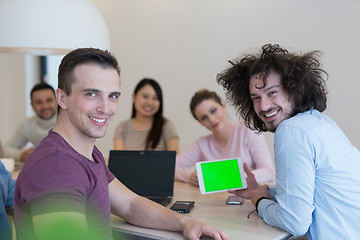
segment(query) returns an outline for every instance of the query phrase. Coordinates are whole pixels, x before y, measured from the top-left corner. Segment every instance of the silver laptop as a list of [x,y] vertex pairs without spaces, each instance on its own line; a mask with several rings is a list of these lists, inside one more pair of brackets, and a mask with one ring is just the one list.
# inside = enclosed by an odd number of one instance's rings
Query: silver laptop
[[164,206],[168,205],[171,201],[173,196],[175,168],[176,151],[127,151],[111,150],[110,153],[108,166],[110,170],[124,185],[137,194],[148,198]]

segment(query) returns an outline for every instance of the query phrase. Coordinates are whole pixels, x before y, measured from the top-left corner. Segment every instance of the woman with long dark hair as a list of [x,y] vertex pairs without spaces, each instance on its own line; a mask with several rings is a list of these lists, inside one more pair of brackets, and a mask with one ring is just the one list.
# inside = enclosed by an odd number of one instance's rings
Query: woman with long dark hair
[[161,87],[155,80],[148,78],[144,78],[136,86],[132,95],[133,105],[131,119],[121,122],[116,128],[114,138],[114,150],[171,150],[179,152],[178,135],[174,124],[163,116],[163,99]]

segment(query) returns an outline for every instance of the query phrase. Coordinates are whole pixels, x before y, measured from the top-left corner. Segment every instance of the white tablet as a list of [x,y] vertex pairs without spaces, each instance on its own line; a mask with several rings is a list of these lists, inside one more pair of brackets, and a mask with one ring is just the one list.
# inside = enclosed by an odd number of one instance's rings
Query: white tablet
[[243,167],[243,161],[239,158],[233,158],[229,159],[225,159],[209,161],[197,162],[196,165],[196,169],[198,178],[199,186],[201,194],[205,194],[224,191],[230,190],[243,189],[247,188],[246,178]]

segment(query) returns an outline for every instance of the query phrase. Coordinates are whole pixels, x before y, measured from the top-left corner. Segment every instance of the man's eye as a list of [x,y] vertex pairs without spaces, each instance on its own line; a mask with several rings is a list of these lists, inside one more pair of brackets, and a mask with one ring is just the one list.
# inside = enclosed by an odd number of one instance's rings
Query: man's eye
[[110,98],[114,100],[117,100],[119,97],[119,95],[110,95]]
[[260,97],[253,97],[252,100],[254,102],[260,99],[258,98]]
[[95,97],[96,95],[97,94],[93,92],[89,92],[88,91],[87,96],[91,97]]

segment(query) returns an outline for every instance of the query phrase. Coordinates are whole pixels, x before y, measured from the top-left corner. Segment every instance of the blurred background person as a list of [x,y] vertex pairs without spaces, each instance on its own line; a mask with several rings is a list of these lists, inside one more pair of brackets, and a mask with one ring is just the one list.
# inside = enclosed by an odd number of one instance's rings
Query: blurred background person
[[272,159],[263,136],[258,134],[246,127],[244,123],[237,122],[233,123],[228,120],[226,112],[226,104],[215,92],[205,89],[201,89],[195,93],[190,102],[190,109],[193,116],[200,124],[208,129],[211,133],[196,140],[188,149],[177,156],[176,163],[176,174],[175,179],[179,181],[187,182],[197,186],[198,182],[196,170],[191,168],[196,162],[237,157],[241,158],[253,172],[258,182],[267,182],[274,181],[275,177],[275,173]]
[[147,78],[143,78],[137,85],[132,95],[133,105],[131,119],[122,122],[116,127],[114,137],[114,150],[169,150],[179,152],[179,138],[174,124],[168,119],[163,116],[163,97],[161,87],[155,80]]
[[[57,104],[54,89],[49,85],[45,83],[39,83],[33,87],[30,94],[31,100],[31,105],[36,115],[28,118],[19,126],[13,135],[4,146],[5,157],[16,158],[16,164],[21,166],[33,149],[38,146],[42,139],[48,135],[48,131],[53,127],[56,121]],[[31,148],[24,149],[30,142]]]

